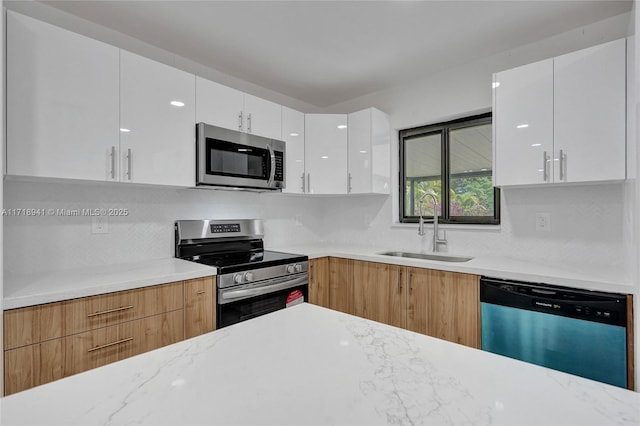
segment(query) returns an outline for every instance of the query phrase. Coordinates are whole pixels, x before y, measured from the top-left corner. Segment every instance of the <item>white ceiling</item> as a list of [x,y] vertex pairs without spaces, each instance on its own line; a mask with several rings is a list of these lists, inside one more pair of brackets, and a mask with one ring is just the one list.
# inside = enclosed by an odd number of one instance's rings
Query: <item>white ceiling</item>
[[632,1],[587,1],[565,0],[543,1],[256,1],[78,1],[57,0],[41,2],[105,26],[225,73],[321,108],[424,77],[432,73],[520,46],[631,10]]

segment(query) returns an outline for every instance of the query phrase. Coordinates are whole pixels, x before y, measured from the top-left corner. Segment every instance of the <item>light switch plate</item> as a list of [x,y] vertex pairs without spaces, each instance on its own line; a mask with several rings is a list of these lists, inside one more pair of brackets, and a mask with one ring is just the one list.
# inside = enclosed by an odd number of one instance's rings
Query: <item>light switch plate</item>
[[536,213],[536,222],[535,227],[536,231],[541,232],[550,232],[551,228],[550,217],[550,213]]
[[106,234],[109,232],[107,216],[97,215],[92,217],[92,225],[91,230],[92,234]]

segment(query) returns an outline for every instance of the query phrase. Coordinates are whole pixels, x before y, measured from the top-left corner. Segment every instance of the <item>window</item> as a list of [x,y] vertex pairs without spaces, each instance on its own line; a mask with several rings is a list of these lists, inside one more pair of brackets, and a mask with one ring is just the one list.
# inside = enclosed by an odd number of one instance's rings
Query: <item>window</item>
[[400,171],[402,179],[400,194],[400,222],[418,222],[421,213],[424,218],[434,217],[434,207],[430,197],[419,200],[428,192],[434,193],[437,199],[437,213],[441,223],[487,224],[500,224],[499,189],[492,187],[492,120],[490,113],[453,121],[404,130],[399,132],[400,148]]

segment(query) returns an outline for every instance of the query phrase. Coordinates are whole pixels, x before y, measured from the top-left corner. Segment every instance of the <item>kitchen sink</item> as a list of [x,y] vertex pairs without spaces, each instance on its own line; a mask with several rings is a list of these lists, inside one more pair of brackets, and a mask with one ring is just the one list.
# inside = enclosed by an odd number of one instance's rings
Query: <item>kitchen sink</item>
[[473,259],[473,257],[453,256],[437,254],[416,253],[410,252],[394,251],[380,252],[379,254],[387,256],[399,257],[417,259],[438,261],[449,262],[465,262],[469,261]]

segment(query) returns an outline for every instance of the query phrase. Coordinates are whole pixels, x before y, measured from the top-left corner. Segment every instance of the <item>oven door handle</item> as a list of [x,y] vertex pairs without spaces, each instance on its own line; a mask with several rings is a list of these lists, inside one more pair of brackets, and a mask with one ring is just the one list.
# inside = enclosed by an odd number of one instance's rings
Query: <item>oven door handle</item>
[[276,160],[275,153],[273,149],[270,144],[267,144],[266,147],[268,149],[270,158],[270,171],[269,176],[268,185],[270,188],[273,184],[275,178]]
[[221,298],[227,302],[222,301],[221,303],[227,303],[234,300],[262,295],[289,288],[294,287],[308,283],[308,276],[303,277],[299,277],[292,280],[286,280],[288,281],[253,288],[233,290],[222,292]]

